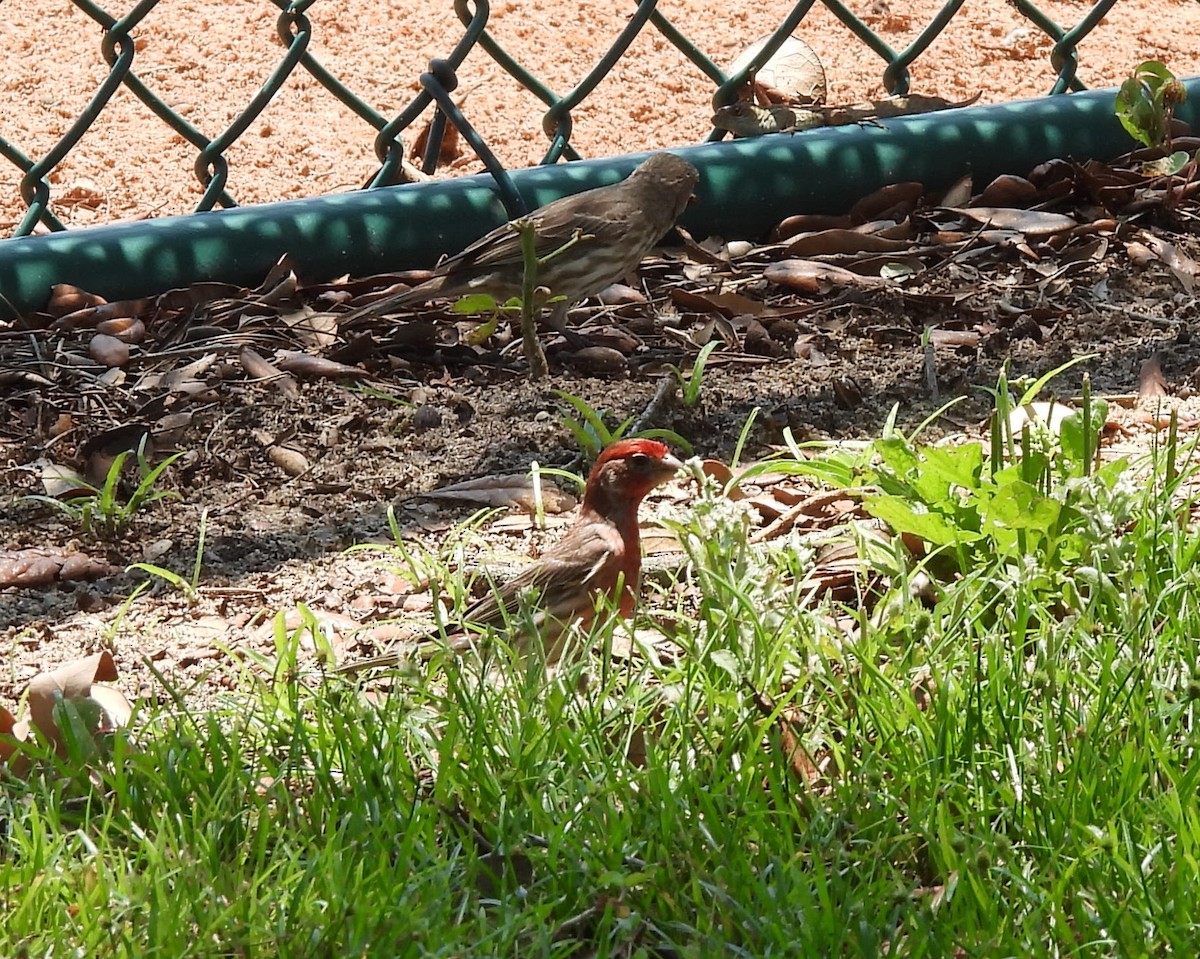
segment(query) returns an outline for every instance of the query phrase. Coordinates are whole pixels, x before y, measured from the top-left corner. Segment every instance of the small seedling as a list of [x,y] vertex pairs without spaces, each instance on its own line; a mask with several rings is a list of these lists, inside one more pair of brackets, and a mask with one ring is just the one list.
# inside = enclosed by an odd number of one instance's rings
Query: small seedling
[[[190,579],[158,565],[147,563],[135,563],[127,567],[127,571],[137,570],[167,582],[181,591],[190,605],[195,603],[199,598],[198,587],[205,545],[207,529],[208,510],[204,509],[201,514],[196,552]],[[146,586],[144,582],[133,595],[132,599]]]
[[127,450],[116,456],[106,475],[104,484],[100,487],[83,484],[87,492],[62,500],[44,495],[29,495],[24,499],[45,504],[57,509],[76,522],[84,533],[101,538],[112,538],[123,534],[135,514],[142,508],[165,498],[182,499],[178,493],[154,488],[160,477],[183,453],[172,454],[156,466],[151,466],[145,455],[146,440],[144,436],[135,454],[140,478],[134,491],[127,501],[121,502],[118,489],[123,468],[130,454]]
[[690,374],[685,374],[680,368],[670,364],[668,368],[678,381],[683,405],[689,409],[695,407],[699,402],[702,388],[704,371],[709,357],[718,345],[718,341],[714,340],[706,344],[700,351],[694,363]]
[[625,419],[614,429],[610,430],[605,423],[605,417],[608,411],[595,410],[586,400],[562,390],[553,390],[554,394],[568,403],[580,413],[579,419],[569,416],[562,416],[561,422],[572,434],[578,446],[588,459],[595,459],[605,447],[624,437],[634,420],[632,416]]
[[[1131,137],[1148,147],[1165,146],[1169,152],[1171,143],[1170,128],[1175,109],[1186,100],[1186,88],[1165,65],[1158,61],[1145,61],[1138,66],[1119,88],[1114,107],[1116,116]],[[1155,162],[1146,172],[1158,175],[1177,172],[1189,159],[1186,152],[1178,151]]]

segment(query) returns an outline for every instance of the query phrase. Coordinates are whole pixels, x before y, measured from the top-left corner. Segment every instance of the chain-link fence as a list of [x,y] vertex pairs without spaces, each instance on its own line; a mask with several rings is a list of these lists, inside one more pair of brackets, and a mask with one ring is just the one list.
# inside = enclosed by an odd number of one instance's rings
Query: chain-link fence
[[[453,29],[444,20],[422,43],[428,69],[414,77],[393,71],[392,99],[408,87],[407,104],[387,115],[372,105],[374,89],[353,88],[338,68],[339,50],[361,42],[387,58],[386,36],[404,36],[416,14],[407,3],[375,10],[384,32],[372,35],[334,19],[317,20],[322,0],[271,0],[247,0],[224,11],[184,0],[142,0],[129,10],[108,10],[89,0],[69,0],[76,18],[67,30],[54,28],[61,13],[44,0],[14,0],[26,15],[9,21],[10,46],[39,61],[43,84],[18,75],[16,94],[35,104],[55,103],[60,120],[68,107],[59,102],[56,54],[64,42],[92,56],[92,70],[74,73],[71,84],[92,83],[86,102],[49,147],[33,147],[18,128],[12,106],[0,117],[0,154],[11,166],[0,190],[19,192],[8,231],[16,235],[121,217],[122,209],[105,209],[88,171],[63,174],[83,142],[98,139],[102,167],[127,172],[151,158],[128,153],[131,143],[119,129],[104,128],[106,114],[133,96],[141,106],[137,122],[160,127],[191,166],[171,172],[175,186],[193,176],[194,211],[234,206],[240,198],[231,181],[231,158],[255,147],[254,173],[270,161],[301,178],[311,176],[313,163],[279,135],[272,142],[271,105],[285,91],[300,90],[307,104],[334,103],[349,113],[374,154],[373,168],[360,182],[334,184],[334,188],[391,185],[412,176],[412,163],[431,173],[438,166],[444,128],[450,124],[490,169],[505,165],[487,128],[498,108],[478,105],[480,84],[502,77],[525,91],[524,111],[538,110],[546,142],[542,163],[578,157],[576,122],[602,100],[628,96],[630,62],[635,70],[648,50],[684,65],[690,80],[660,73],[649,97],[639,93],[628,106],[618,141],[633,149],[656,145],[635,134],[665,115],[655,130],[661,144],[727,136],[724,130],[668,122],[684,95],[701,94],[715,107],[730,104],[747,90],[746,80],[786,42],[819,19],[842,29],[836,42],[876,76],[876,90],[906,95],[920,58],[945,56],[933,49],[966,14],[963,0],[949,0],[922,23],[912,12],[895,13],[881,0],[857,12],[838,0],[807,0],[780,7],[781,19],[741,30],[773,28],[764,44],[734,72],[696,37],[711,36],[712,22],[699,23],[650,0],[618,5],[609,0],[603,12],[622,26],[614,39],[603,38],[603,53],[564,91],[540,71],[524,30],[510,30],[504,43],[492,21],[542,17],[540,38],[556,37],[552,4],[455,0]],[[1060,92],[1083,88],[1081,61],[1087,40],[1110,11],[1115,18],[1131,3],[1103,0],[1091,6],[1045,0],[1059,20],[1026,0],[996,1],[997,9],[1020,25],[995,39],[996,43],[1025,44],[1040,63],[1041,91]],[[231,90],[223,100],[223,126],[203,128],[190,120],[197,106],[179,93],[179,79],[215,67],[225,51],[263,40],[271,26],[277,39],[245,95]],[[194,53],[173,64],[152,56],[155,29],[191,33]],[[205,38],[219,36],[218,20],[254,8],[256,29],[205,52]],[[490,80],[455,90],[468,58],[488,63]],[[579,55],[580,45],[563,36],[563,46],[550,59]],[[99,43],[80,27],[80,12],[99,27]],[[1131,50],[1118,74],[1155,51]],[[1192,0],[1156,0],[1161,6],[1197,8]],[[420,153],[413,134],[431,118]],[[895,46],[896,19],[901,16],[905,44]],[[737,22],[725,7],[708,15]],[[964,90],[982,81],[974,75],[962,78]],[[67,216],[91,204],[92,217]],[[315,183],[312,192],[329,192],[327,183]],[[313,53],[323,32],[322,56]],[[314,124],[324,122],[313,105]]]

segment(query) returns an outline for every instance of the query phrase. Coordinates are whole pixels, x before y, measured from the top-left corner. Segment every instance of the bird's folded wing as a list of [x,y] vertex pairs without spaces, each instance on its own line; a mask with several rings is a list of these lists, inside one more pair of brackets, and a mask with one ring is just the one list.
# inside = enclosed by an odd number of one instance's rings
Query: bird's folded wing
[[[582,243],[605,227],[606,218],[576,209],[560,215],[551,205],[530,216],[537,228],[535,235],[535,255],[540,258],[557,251],[579,234]],[[523,259],[519,233],[511,222],[502,225],[479,239],[459,253],[443,261],[438,267],[439,273],[468,266],[493,267],[520,265]]]
[[507,619],[519,615],[523,603],[564,623],[591,609],[595,594],[611,585],[606,581],[619,557],[612,544],[598,538],[569,557],[548,554],[516,576],[491,590],[468,608],[461,618],[463,623],[479,627],[504,628]]

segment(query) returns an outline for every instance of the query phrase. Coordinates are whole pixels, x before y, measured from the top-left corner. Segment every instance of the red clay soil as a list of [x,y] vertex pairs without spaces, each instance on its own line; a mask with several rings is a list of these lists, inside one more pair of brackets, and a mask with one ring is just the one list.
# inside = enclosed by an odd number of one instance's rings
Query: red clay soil
[[[209,137],[216,137],[241,112],[285,52],[274,30],[279,11],[269,0],[162,0],[135,31],[135,70],[168,104]],[[197,150],[163,124],[122,87],[96,123],[50,175],[54,212],[70,226],[191,212],[203,191],[192,172]],[[227,153],[231,170],[228,190],[240,204],[343,192],[359,187],[376,169],[371,129],[300,69],[286,84],[266,111]],[[58,143],[105,78],[100,28],[67,0],[7,0],[0,23],[0,47],[7,57],[0,79],[0,135],[31,158],[41,158]],[[450,0],[344,0],[313,5],[311,53],[383,115],[393,117],[411,100],[430,58],[446,56],[463,32]],[[646,29],[607,78],[573,113],[572,145],[587,157],[696,143],[710,131],[712,84],[654,29]],[[1003,0],[971,0],[913,68],[913,90],[956,100],[980,93],[984,103],[1043,95],[1051,86],[1050,40]],[[634,9],[632,0],[497,0],[491,6],[490,32],[559,95],[581,79],[618,35]],[[1193,0],[1121,0],[1083,44],[1081,78],[1090,87],[1113,86],[1142,59],[1161,59],[1180,76],[1200,75],[1200,6]],[[548,145],[540,123],[545,108],[480,50],[475,50],[459,72],[465,111],[505,163],[516,168],[538,162]],[[713,3],[709,0],[661,0],[658,7],[722,68],[781,21],[794,5],[789,0]],[[851,102],[882,95],[882,65],[819,3],[795,32],[817,52],[827,72],[830,102]],[[849,5],[898,50],[913,40],[941,6],[934,0],[853,2]],[[10,234],[24,213],[17,168],[0,159],[0,235]],[[1077,0],[1042,0],[1040,7],[1059,24],[1074,25],[1090,8]],[[446,173],[478,172],[478,161],[463,155]],[[116,16],[129,5],[104,4]]]

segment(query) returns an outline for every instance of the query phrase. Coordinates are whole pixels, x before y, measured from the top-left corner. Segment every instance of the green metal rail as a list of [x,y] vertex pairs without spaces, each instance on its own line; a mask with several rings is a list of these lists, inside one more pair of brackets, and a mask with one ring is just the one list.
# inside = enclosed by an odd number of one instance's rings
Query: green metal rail
[[[508,217],[491,176],[478,176],[0,241],[0,287],[8,301],[0,310],[29,311],[45,304],[51,284],[69,282],[112,299],[150,294],[208,279],[255,285],[280,255],[290,253],[307,281],[431,265],[441,253],[456,251]],[[915,180],[937,189],[970,171],[980,184],[1003,172],[1023,174],[1052,157],[1108,158],[1129,150],[1131,142],[1113,115],[1113,89],[909,117],[861,127],[840,127],[677,149],[702,171],[697,201],[682,223],[697,235],[761,237],[785,215],[801,212],[839,212],[870,191],[891,182]],[[511,185],[524,206],[532,208],[557,197],[620,179],[638,163],[638,155],[526,169],[511,174]],[[1196,124],[1200,110],[1200,79],[1186,81],[1190,98],[1179,116]]]

